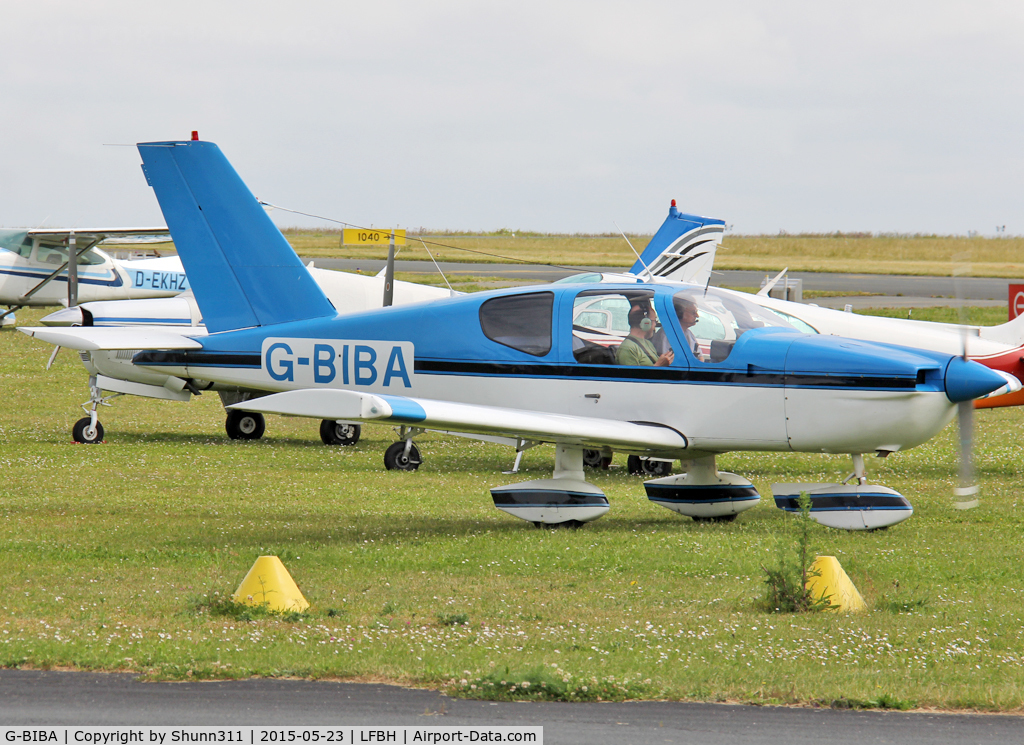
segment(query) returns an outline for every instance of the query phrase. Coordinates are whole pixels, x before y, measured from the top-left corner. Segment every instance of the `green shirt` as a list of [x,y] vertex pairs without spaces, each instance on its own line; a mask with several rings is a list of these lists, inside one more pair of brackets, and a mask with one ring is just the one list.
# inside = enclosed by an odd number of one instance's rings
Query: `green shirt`
[[616,353],[616,361],[619,365],[642,366],[653,366],[659,356],[652,342],[646,339],[627,336],[620,345]]

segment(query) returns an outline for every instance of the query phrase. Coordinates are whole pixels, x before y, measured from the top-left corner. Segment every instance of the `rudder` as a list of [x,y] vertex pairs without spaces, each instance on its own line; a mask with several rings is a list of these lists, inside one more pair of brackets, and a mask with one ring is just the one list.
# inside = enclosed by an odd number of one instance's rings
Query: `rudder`
[[215,143],[200,141],[140,143],[138,147],[148,183],[153,187],[208,330],[214,332],[334,315],[335,310],[275,225]]

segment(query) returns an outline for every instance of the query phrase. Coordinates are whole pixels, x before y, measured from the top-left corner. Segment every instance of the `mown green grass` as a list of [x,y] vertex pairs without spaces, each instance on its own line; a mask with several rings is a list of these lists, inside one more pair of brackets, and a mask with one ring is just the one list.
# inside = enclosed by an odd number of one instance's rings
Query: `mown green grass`
[[[849,473],[846,457],[734,453],[720,458],[719,467],[751,477],[765,499],[728,525],[700,525],[650,504],[617,455],[614,469],[592,476],[613,504],[609,515],[579,530],[539,530],[494,509],[487,491],[492,486],[549,475],[554,453],[545,446],[528,451],[519,476],[502,475],[514,456],[508,448],[436,436],[422,438],[423,466],[415,473],[385,472],[381,455],[394,436],[384,427],[367,427],[359,445],[345,449],[321,446],[313,420],[270,418],[264,441],[228,442],[218,399],[208,395],[184,404],[121,398],[102,413],[108,442],[97,446],[72,445],[69,432],[87,395],[83,368],[66,349],[47,373],[49,346],[7,330],[0,340],[0,666],[136,671],[161,679],[283,676],[391,681],[482,697],[653,698],[902,707],[919,706],[1014,711],[1024,708],[1024,599],[1020,431],[1024,417],[1019,409],[978,411],[978,470],[983,488],[982,507],[962,514],[949,504],[956,468],[953,428],[924,447],[868,463],[871,477],[906,494],[916,508],[912,519],[885,532],[849,533],[814,527],[817,552],[836,555],[868,602],[869,612],[857,615],[782,616],[757,611],[764,565],[791,539],[792,525],[767,496],[774,481],[834,481]],[[304,618],[243,620],[210,612],[262,553],[280,556],[312,605]],[[21,311],[18,321],[30,325],[42,313]]]

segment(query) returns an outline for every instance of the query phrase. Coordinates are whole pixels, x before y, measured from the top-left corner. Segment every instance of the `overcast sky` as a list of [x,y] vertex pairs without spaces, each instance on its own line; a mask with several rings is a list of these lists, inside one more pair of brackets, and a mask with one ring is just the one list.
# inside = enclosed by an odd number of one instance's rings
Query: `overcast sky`
[[[221,148],[256,195],[272,203],[361,225],[487,230],[503,228],[566,232],[654,231],[674,197],[683,211],[723,218],[739,233],[855,231],[993,234],[1004,223],[1008,234],[1024,234],[1024,2],[860,2],[843,4],[815,2],[461,2],[293,2],[0,0],[0,122],[0,226],[98,226],[163,224],[155,198],[143,179],[135,147],[107,146],[188,137],[192,129]],[[279,226],[318,224],[298,216],[274,213]]]

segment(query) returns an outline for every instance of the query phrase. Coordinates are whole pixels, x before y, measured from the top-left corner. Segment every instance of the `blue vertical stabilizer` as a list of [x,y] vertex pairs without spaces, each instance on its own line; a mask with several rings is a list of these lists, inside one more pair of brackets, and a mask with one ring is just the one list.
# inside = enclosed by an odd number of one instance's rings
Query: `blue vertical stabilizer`
[[680,213],[673,199],[668,216],[641,254],[642,261],[638,260],[629,271],[635,275],[646,277],[645,265],[653,276],[668,280],[677,280],[706,284],[710,274],[717,248],[723,237],[725,224],[723,220]]
[[275,225],[216,145],[201,141],[142,143],[138,144],[147,180],[154,190],[209,332],[216,332],[334,315],[334,308]]

